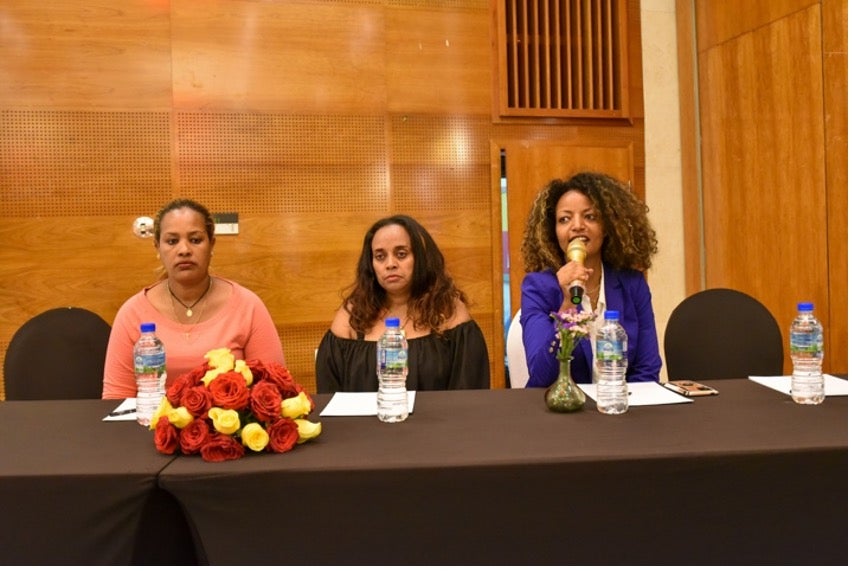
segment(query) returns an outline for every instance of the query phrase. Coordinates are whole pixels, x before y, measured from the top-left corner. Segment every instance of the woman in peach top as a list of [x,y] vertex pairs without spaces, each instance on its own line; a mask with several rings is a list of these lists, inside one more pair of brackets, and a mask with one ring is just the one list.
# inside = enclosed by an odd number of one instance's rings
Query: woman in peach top
[[199,203],[186,199],[176,199],[165,206],[157,215],[154,226],[154,245],[165,272],[163,279],[143,289],[125,302],[119,310],[114,321],[106,354],[102,396],[106,399],[132,397],[137,394],[133,366],[133,347],[140,334],[140,323],[153,322],[166,350],[167,386],[180,375],[203,364],[205,355],[209,350],[224,347],[230,349],[237,359],[253,359],[284,364],[283,350],[275,325],[263,301],[253,292],[233,281],[208,273],[215,242],[215,223],[209,211]]

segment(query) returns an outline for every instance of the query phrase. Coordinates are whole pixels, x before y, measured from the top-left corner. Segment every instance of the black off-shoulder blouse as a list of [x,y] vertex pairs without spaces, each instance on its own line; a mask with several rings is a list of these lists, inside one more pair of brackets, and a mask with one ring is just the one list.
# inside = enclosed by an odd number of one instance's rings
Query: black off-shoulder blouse
[[[490,367],[486,343],[482,332],[477,323],[471,319],[445,332],[442,337],[434,333],[426,336],[408,340],[409,348],[409,371],[406,383],[408,390],[490,389]],[[316,360],[316,380],[318,393],[343,392],[377,392],[376,357],[377,341],[356,340],[337,337],[329,329],[324,336],[318,348]]]

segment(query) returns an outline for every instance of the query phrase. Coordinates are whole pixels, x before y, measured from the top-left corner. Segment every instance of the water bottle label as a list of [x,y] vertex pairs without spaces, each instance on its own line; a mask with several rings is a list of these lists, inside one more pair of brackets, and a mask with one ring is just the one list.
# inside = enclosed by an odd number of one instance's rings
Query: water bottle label
[[384,349],[381,353],[380,363],[382,370],[402,370],[406,367],[407,361],[407,351],[404,349]]
[[158,376],[165,372],[166,366],[166,362],[165,353],[158,353],[160,354],[142,355],[136,355],[134,358],[134,366],[136,374],[152,373],[156,373]]
[[822,336],[816,333],[804,332],[800,332],[792,331],[790,337],[790,346],[791,354],[801,356],[822,356]]
[[624,343],[620,341],[601,339],[596,340],[596,353],[598,359],[609,360],[618,360],[622,359],[625,350]]

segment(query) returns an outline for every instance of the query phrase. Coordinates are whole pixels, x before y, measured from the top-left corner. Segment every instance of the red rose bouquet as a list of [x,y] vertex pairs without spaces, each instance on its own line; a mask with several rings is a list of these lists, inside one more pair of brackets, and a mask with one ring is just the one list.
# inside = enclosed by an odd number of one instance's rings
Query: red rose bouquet
[[314,402],[293,379],[286,367],[277,363],[236,360],[229,349],[210,350],[205,356],[206,363],[178,377],[169,387],[150,423],[157,450],[165,454],[173,454],[178,451],[186,455],[199,454],[205,461],[222,461],[240,458],[249,450],[255,452],[271,451],[277,453],[287,452],[296,445],[317,437],[321,431],[321,423],[313,423],[306,418],[314,409]]

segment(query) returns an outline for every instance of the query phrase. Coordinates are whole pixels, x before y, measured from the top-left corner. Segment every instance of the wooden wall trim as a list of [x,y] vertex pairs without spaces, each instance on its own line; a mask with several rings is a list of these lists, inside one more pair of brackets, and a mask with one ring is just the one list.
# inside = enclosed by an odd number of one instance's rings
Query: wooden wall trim
[[685,293],[689,295],[704,289],[704,251],[703,236],[700,164],[700,129],[698,117],[698,103],[696,55],[695,18],[694,0],[676,0],[676,12],[681,141],[681,156],[684,236],[684,271]]

